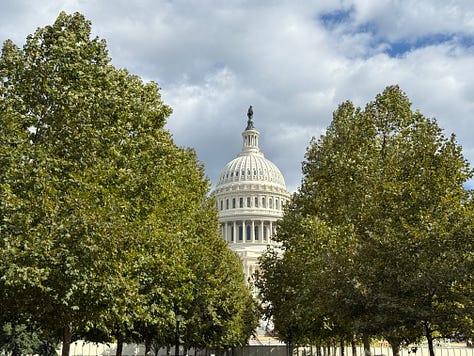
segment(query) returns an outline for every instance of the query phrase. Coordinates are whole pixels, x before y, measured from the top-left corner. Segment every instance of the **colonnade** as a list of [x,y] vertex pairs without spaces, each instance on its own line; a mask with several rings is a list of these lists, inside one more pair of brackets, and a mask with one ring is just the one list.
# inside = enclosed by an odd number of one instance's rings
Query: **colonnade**
[[238,220],[221,223],[221,233],[224,239],[231,243],[240,243],[271,242],[271,237],[275,231],[275,226],[274,221],[251,219],[253,220]]

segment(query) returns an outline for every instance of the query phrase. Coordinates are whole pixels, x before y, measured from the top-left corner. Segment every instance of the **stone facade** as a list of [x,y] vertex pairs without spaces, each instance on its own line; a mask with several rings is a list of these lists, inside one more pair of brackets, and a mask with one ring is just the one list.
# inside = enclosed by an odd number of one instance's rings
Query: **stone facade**
[[290,195],[286,188],[283,176],[275,164],[265,158],[258,145],[259,133],[255,128],[252,121],[253,115],[253,110],[246,127],[242,134],[243,142],[242,151],[223,168],[213,194],[216,200],[222,237],[229,243],[229,247],[241,257],[246,278],[251,278],[257,267],[258,263],[257,259],[266,249],[268,245],[275,245],[272,237],[275,233],[276,221],[283,216],[283,206],[288,202]]

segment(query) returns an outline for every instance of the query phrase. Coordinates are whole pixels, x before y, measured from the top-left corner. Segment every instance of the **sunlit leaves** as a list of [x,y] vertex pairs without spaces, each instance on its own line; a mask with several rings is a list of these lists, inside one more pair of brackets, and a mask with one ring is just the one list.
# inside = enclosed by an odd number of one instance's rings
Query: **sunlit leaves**
[[248,339],[258,319],[250,292],[246,288],[238,258],[230,252],[218,232],[217,217],[213,200],[209,198],[209,182],[204,176],[204,169],[192,149],[177,147],[164,125],[172,110],[162,102],[157,84],[144,82],[138,77],[110,65],[105,41],[91,37],[91,24],[80,14],[69,15],[61,13],[53,25],[37,29],[21,50],[10,41],[4,43],[0,60],[0,280],[0,302],[14,314],[25,314],[53,334],[64,327],[64,355],[71,336],[101,341],[132,339],[138,342],[153,339],[154,343],[164,346],[174,341],[174,319],[177,308],[189,319],[183,323],[183,334],[188,333],[187,345],[222,347],[240,344]]
[[437,331],[446,335],[452,334],[456,323],[466,326],[463,332],[469,335],[471,322],[459,322],[463,316],[470,320],[471,307],[465,296],[472,296],[472,205],[471,194],[462,185],[472,177],[472,172],[453,136],[446,138],[434,119],[425,118],[421,113],[412,111],[407,97],[396,85],[387,88],[362,110],[347,101],[339,106],[325,135],[312,141],[303,164],[304,177],[301,188],[293,197],[279,226],[277,239],[282,243],[283,255],[268,254],[263,258],[262,295],[269,304],[267,309],[274,317],[276,329],[285,339],[316,340],[331,336],[351,338],[353,334],[383,335],[395,346],[402,340],[415,340],[427,332]]

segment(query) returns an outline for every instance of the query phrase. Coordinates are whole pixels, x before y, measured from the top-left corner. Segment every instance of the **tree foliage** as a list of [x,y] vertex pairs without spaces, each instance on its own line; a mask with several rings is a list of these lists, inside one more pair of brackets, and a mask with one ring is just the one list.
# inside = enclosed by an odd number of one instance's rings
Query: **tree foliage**
[[[87,337],[95,341],[136,339],[143,340],[151,333],[157,338],[157,329],[169,333],[166,327],[173,324],[175,307],[191,311],[211,289],[216,295],[205,308],[216,308],[215,317],[230,330],[220,331],[222,338],[237,326],[231,323],[248,305],[228,306],[237,298],[225,289],[230,283],[245,301],[244,282],[239,274],[227,275],[235,272],[236,256],[229,254],[219,238],[214,202],[208,197],[209,183],[193,150],[176,146],[164,126],[171,110],[161,99],[158,86],[153,82],[145,83],[138,77],[111,65],[104,40],[91,37],[91,24],[80,14],[68,15],[62,12],[53,25],[38,29],[28,36],[22,50],[8,40],[3,45],[0,63],[0,300],[8,309],[8,315],[21,314],[52,335],[62,334],[63,356],[68,353],[70,341],[76,337]],[[201,339],[203,344],[221,345],[214,336]],[[197,245],[206,259],[197,264]],[[249,337],[237,332],[232,342]],[[197,287],[203,280],[211,283],[205,288]]]
[[[283,254],[269,253],[262,259],[263,275],[259,278],[263,297],[268,303],[268,312],[273,315],[277,331],[285,338],[290,338],[290,326],[297,329],[298,340],[323,338],[329,335],[350,339],[353,334],[386,337],[396,352],[401,343],[416,340],[424,335],[429,339],[436,335],[451,336],[457,324],[457,333],[470,334],[472,330],[471,315],[473,244],[472,224],[473,220],[471,192],[463,186],[473,175],[454,136],[446,138],[435,121],[413,111],[406,95],[395,85],[387,88],[362,110],[349,102],[342,103],[334,113],[333,119],[325,134],[310,143],[303,166],[303,179],[301,187],[294,195],[279,226],[277,239],[282,243]],[[279,289],[290,292],[278,294]]]

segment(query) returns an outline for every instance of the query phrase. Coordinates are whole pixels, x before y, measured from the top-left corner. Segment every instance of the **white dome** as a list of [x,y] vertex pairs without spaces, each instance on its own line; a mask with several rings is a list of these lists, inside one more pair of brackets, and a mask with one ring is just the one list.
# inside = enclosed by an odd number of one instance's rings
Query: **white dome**
[[228,163],[221,172],[217,186],[219,186],[230,183],[243,182],[247,183],[264,182],[272,183],[285,189],[285,182],[282,174],[275,164],[265,158],[263,154],[259,152],[260,153],[242,154]]

